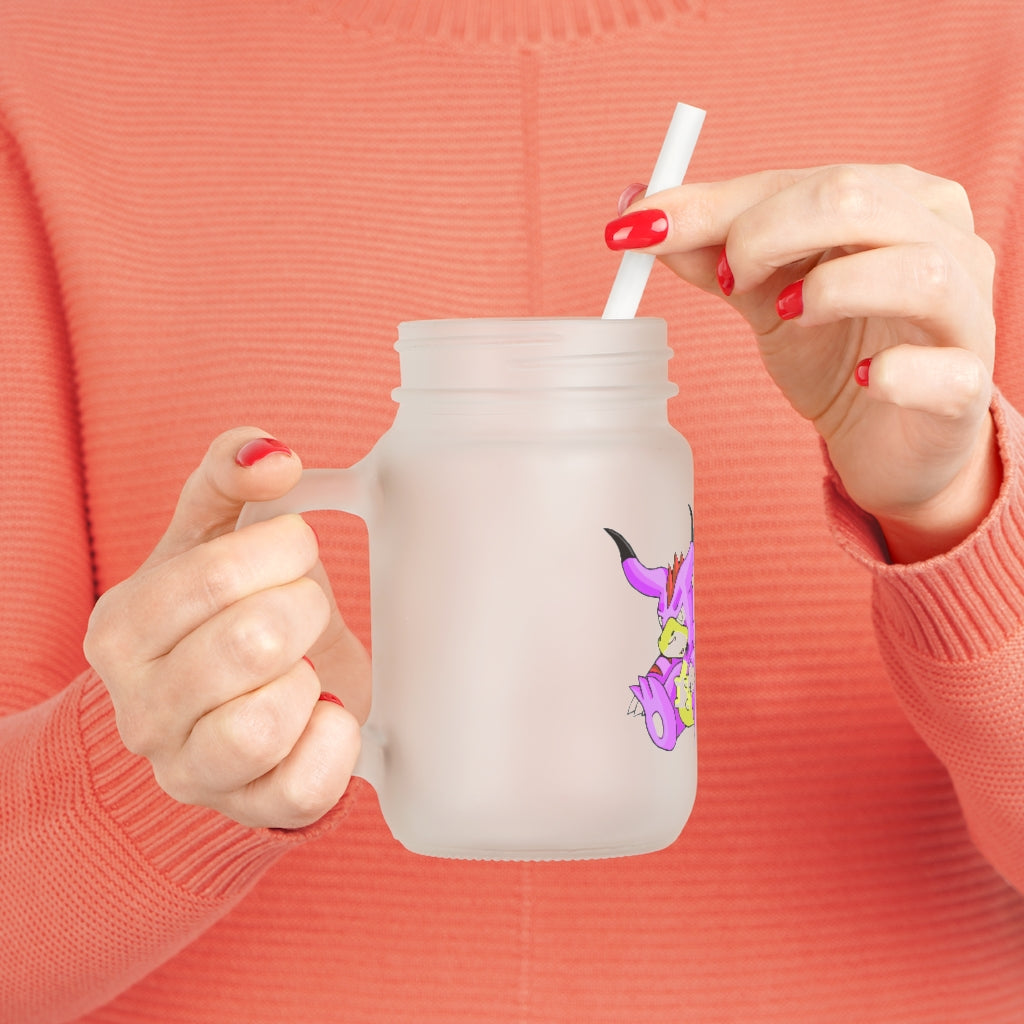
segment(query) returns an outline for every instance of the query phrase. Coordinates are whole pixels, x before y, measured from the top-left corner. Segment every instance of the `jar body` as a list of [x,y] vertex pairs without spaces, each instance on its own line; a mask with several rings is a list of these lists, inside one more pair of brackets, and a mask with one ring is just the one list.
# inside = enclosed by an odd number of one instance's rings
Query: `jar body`
[[[626,855],[660,849],[676,839],[693,805],[696,787],[693,596],[693,465],[688,443],[667,423],[667,348],[647,321],[617,321],[617,334],[604,333],[588,357],[585,321],[572,321],[574,337],[563,345],[556,321],[515,321],[528,335],[518,356],[496,321],[475,321],[497,331],[487,344],[511,347],[493,354],[496,364],[461,388],[457,377],[480,353],[457,351],[458,341],[427,339],[456,370],[428,378],[403,371],[396,421],[365,461],[375,497],[369,515],[375,701],[370,724],[384,747],[384,771],[377,785],[383,813],[396,837],[414,852],[456,857],[546,859]],[[646,359],[628,328],[643,324],[654,357],[645,370],[622,373],[621,360]],[[547,359],[558,380],[546,386],[533,373]],[[605,349],[614,342],[620,363]],[[546,333],[539,350],[530,339]]]

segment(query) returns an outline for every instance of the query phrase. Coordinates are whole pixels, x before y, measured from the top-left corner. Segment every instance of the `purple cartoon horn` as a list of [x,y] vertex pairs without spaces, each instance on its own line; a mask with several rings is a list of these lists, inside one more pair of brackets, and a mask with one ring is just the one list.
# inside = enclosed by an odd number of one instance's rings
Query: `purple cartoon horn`
[[621,534],[609,528],[605,528],[618,547],[623,570],[627,580],[634,589],[645,596],[659,598],[664,603],[668,571],[666,567],[648,568],[639,561],[631,546]]

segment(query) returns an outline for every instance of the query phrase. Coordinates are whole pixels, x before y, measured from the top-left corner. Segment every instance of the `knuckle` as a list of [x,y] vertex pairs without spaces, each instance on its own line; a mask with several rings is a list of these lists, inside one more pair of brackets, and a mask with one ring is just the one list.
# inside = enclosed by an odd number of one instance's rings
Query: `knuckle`
[[971,214],[971,205],[969,195],[964,185],[957,181],[948,179],[938,179],[939,200],[942,206],[962,213]]
[[216,552],[211,552],[200,568],[196,584],[199,591],[199,597],[203,604],[213,609],[221,609],[232,604],[245,594],[245,575],[238,561]]
[[761,191],[761,197],[766,198],[776,194],[798,183],[804,176],[803,172],[789,168],[782,168],[764,172]]
[[979,358],[961,358],[951,371],[953,386],[950,391],[958,400],[958,415],[976,407],[980,399],[988,396],[991,388],[991,378],[986,368]]
[[225,715],[219,739],[223,752],[229,760],[252,764],[259,775],[275,766],[287,755],[291,746],[281,717],[270,702],[254,696],[238,702],[238,706]]
[[842,222],[861,222],[870,220],[877,214],[879,199],[874,183],[864,171],[851,165],[840,165],[830,169],[823,180],[821,199],[823,207],[828,214]]
[[326,765],[320,768],[315,763],[304,773],[290,773],[288,778],[282,782],[281,797],[288,814],[297,826],[312,823],[324,815],[335,803],[340,795],[335,791],[332,774]]
[[965,186],[958,181],[936,177],[930,180],[929,187],[923,198],[924,204],[939,217],[964,231],[974,232],[974,215],[969,195]]
[[929,361],[930,369],[922,368],[919,379],[927,382],[927,392],[930,397],[929,412],[939,419],[952,423],[976,418],[981,407],[987,406],[991,388],[991,378],[981,359],[966,350],[951,349],[938,352],[939,358]]
[[884,169],[896,180],[905,186],[919,176],[917,170],[908,164],[899,162],[894,162],[884,165]]
[[238,605],[227,619],[219,638],[220,654],[224,660],[244,674],[264,680],[298,658],[299,654],[312,644],[329,624],[331,609],[327,596],[317,582],[307,577],[302,577],[287,586],[265,591]]
[[118,585],[107,592],[98,599],[91,612],[83,642],[83,652],[90,665],[99,672],[102,667],[119,662],[127,652],[124,636],[125,616],[121,598],[122,586]]
[[302,760],[302,770],[289,772],[282,781],[281,794],[285,805],[289,808],[295,827],[316,821],[331,809],[342,795],[350,779],[351,771],[361,747],[361,737],[358,725],[352,716],[338,716],[329,735],[322,733],[304,748]]
[[111,639],[104,627],[98,614],[98,609],[94,609],[89,621],[83,640],[82,649],[86,660],[92,668],[99,672],[108,659],[108,655],[111,645]]
[[949,291],[953,274],[953,266],[950,254],[940,246],[924,243],[915,247],[910,267],[910,274],[914,288],[927,299],[934,301],[946,295]]
[[286,653],[287,637],[279,622],[269,609],[261,608],[248,610],[243,614],[238,615],[231,627],[227,629],[222,639],[225,656],[228,662],[247,674],[261,676]]

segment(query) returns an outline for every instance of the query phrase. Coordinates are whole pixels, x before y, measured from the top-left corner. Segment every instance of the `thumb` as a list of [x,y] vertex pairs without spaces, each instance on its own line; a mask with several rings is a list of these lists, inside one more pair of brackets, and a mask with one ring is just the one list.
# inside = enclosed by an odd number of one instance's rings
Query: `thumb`
[[169,527],[145,564],[149,566],[163,562],[233,529],[245,502],[270,500],[284,495],[298,482],[302,469],[301,461],[288,446],[255,427],[240,427],[223,433],[213,441],[203,459],[184,485]]

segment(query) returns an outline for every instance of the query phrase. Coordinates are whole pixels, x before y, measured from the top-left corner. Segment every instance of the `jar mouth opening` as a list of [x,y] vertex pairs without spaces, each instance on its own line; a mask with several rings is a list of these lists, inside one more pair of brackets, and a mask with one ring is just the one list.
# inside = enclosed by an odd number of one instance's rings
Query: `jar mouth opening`
[[398,339],[395,346],[399,352],[413,344],[504,343],[519,341],[552,341],[557,339],[565,343],[585,343],[607,351],[615,343],[630,349],[647,347],[667,339],[667,322],[661,318],[641,317],[629,319],[604,319],[600,317],[477,317],[403,321],[398,326]]
[[650,397],[665,399],[678,391],[668,380],[667,365],[674,354],[667,341],[667,324],[661,319],[610,320],[566,317],[562,318],[483,318],[455,320],[411,321],[400,324],[396,349],[400,356],[401,386],[395,394],[396,400],[421,392],[486,395],[494,399],[513,396],[585,396],[593,399]]

